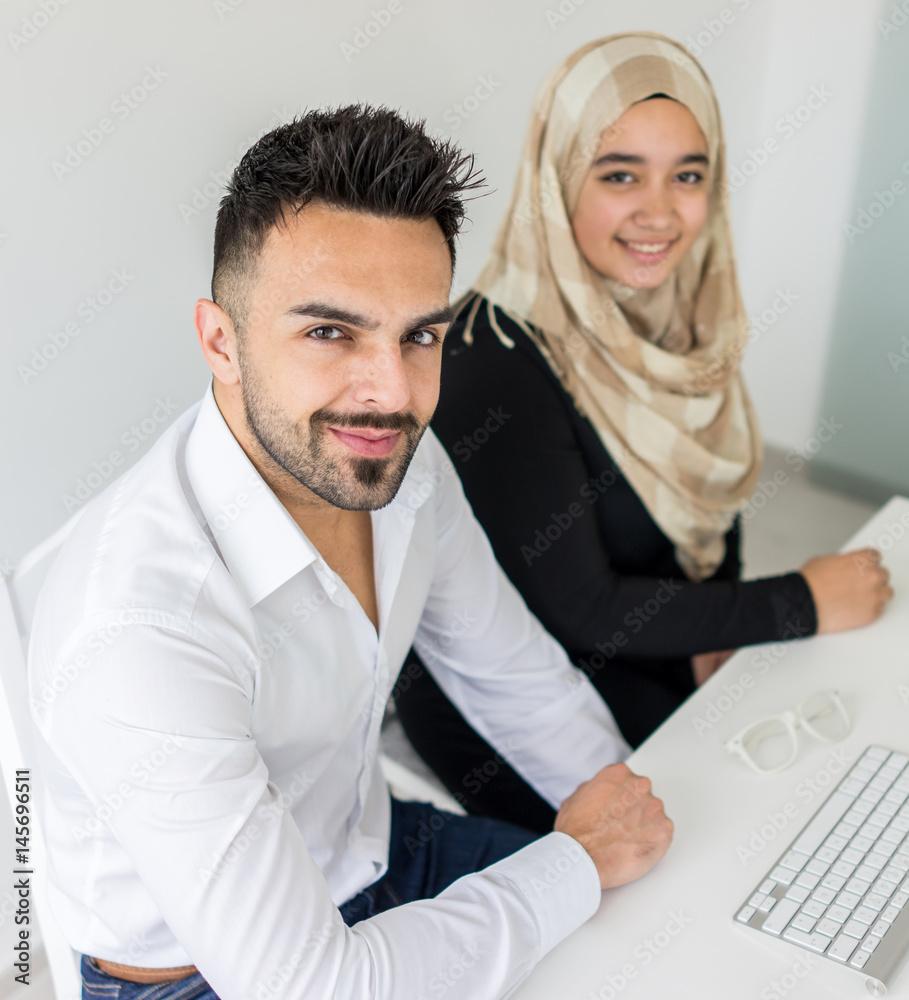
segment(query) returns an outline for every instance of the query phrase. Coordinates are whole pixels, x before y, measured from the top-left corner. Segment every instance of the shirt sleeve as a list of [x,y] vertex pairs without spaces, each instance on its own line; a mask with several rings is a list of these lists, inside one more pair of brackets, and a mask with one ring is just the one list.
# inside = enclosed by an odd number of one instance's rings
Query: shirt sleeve
[[[32,683],[61,692],[36,721],[45,739],[99,814],[103,802],[108,825],[174,935],[222,1000],[281,995],[282,1000],[405,1000],[438,994],[441,983],[450,1000],[492,1000],[509,995],[547,950],[590,917],[601,900],[594,864],[576,841],[563,834],[550,834],[490,868],[461,879],[434,899],[408,904],[347,928],[331,900],[328,887],[270,777],[251,734],[252,679],[244,664],[231,662],[212,637],[164,622],[111,627],[113,612],[108,620],[95,619],[49,668],[39,669]],[[80,663],[78,677],[68,679],[65,664]]]
[[[474,511],[486,531],[500,564],[544,626],[577,659],[605,646],[627,660],[678,657],[815,633],[817,617],[808,584],[798,572],[747,582],[737,580],[737,528],[726,537],[733,547],[714,579],[694,584],[678,571],[669,541],[660,533],[634,493],[626,488],[622,496],[613,484],[622,476],[603,448],[603,465],[594,469],[574,429],[579,416],[535,347],[512,323],[506,327],[517,345],[509,350],[486,328],[475,329],[474,346],[466,347],[451,333],[443,366],[442,397],[432,426],[450,455]],[[617,566],[598,523],[599,505],[608,505],[608,515],[620,539],[635,538],[636,549]]]
[[[438,542],[435,577],[413,645],[439,684],[469,722],[555,808],[584,781],[605,766],[624,759],[631,751],[617,729],[613,716],[588,680],[572,665],[562,647],[543,629],[496,561],[488,541],[466,501],[459,480],[453,473],[443,477],[436,493]],[[451,470],[438,441],[428,441]]]

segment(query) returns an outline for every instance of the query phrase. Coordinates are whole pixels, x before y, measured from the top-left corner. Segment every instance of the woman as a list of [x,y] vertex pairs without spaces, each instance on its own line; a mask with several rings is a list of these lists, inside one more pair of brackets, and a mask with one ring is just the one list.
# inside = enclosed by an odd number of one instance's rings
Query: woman
[[[737,514],[757,483],[761,462],[761,436],[737,366],[749,334],[733,260],[724,183],[724,147],[718,106],[706,74],[684,48],[659,34],[614,35],[578,50],[544,84],[537,99],[512,202],[486,266],[465,300],[445,344],[441,400],[432,426],[448,450],[501,565],[533,611],[600,691],[629,742],[636,746],[695,689],[738,646],[854,627],[874,619],[892,595],[877,552],[816,558],[794,574],[741,583]],[[426,672],[411,666],[399,681],[396,700],[405,730],[418,751],[468,809],[543,831],[551,828],[553,810],[466,724]]]

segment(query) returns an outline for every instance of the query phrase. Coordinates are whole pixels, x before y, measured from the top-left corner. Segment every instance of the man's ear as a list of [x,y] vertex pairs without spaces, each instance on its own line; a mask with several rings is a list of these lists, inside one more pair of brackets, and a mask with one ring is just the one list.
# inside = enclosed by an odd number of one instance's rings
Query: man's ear
[[201,348],[207,362],[215,378],[225,385],[236,385],[239,381],[239,371],[237,363],[237,337],[232,323],[226,312],[213,301],[206,299],[199,299],[195,306],[195,324]]

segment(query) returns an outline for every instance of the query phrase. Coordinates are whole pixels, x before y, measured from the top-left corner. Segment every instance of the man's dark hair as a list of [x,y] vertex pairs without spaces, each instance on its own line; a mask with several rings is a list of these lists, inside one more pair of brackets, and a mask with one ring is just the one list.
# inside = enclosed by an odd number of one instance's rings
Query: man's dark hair
[[258,258],[270,230],[312,202],[378,216],[420,220],[434,218],[446,239],[454,268],[456,239],[465,216],[464,194],[484,184],[475,169],[473,156],[464,153],[449,141],[436,140],[426,134],[423,122],[411,121],[386,108],[375,108],[358,104],[310,112],[264,135],[248,150],[234,172],[219,209],[215,230],[212,299],[227,311],[239,335],[248,317],[250,287],[255,277]]

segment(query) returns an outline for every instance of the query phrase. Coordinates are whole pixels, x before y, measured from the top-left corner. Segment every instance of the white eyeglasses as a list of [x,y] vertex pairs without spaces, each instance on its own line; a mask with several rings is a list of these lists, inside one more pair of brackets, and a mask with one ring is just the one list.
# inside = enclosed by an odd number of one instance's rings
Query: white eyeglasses
[[830,743],[840,741],[850,732],[851,722],[836,690],[824,690],[813,695],[794,709],[757,721],[726,742],[725,747],[728,752],[737,755],[758,774],[767,775],[779,773],[791,765],[796,758],[798,740],[796,729],[800,726],[809,734],[821,742]]

